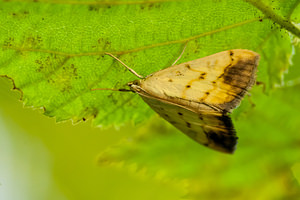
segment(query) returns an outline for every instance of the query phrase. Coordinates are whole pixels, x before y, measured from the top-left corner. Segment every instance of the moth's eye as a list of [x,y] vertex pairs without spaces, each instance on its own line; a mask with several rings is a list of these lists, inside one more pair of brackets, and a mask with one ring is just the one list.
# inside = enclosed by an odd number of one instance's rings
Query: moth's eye
[[139,81],[137,80],[135,80],[131,83],[133,83],[133,85],[139,85]]
[[130,87],[135,86],[139,86],[140,84],[139,80],[134,80],[136,81],[133,81],[126,84]]

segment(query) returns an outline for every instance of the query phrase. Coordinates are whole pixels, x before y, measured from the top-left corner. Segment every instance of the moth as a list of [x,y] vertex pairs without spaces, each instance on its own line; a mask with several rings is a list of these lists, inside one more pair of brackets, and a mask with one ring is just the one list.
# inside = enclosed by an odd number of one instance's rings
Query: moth
[[[259,54],[249,50],[241,49],[235,49],[217,53],[212,55],[169,67],[151,74],[144,78],[127,66],[121,60],[109,53],[106,53],[117,60],[134,74],[140,78],[127,84],[132,92],[136,93],[159,115],[196,142],[215,150],[227,153],[233,153],[236,147],[237,139],[236,132],[229,114],[235,108],[239,105],[243,97],[255,82],[257,66],[259,61]],[[110,90],[127,91],[123,89],[112,89]]]

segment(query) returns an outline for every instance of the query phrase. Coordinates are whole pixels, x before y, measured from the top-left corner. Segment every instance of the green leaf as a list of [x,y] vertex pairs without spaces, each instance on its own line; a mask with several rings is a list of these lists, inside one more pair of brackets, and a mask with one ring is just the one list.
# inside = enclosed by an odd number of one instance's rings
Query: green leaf
[[285,82],[284,80],[285,85],[283,86],[290,86],[299,85],[300,83],[300,68],[298,67],[300,62],[300,39],[296,37],[292,36],[293,46],[293,55],[290,60],[291,65],[289,69],[285,75],[284,76]]
[[[288,40],[269,40],[270,35],[280,32],[273,24],[281,23],[282,16],[276,18],[277,14],[271,17],[245,1],[230,2],[226,1],[142,1],[80,1],[76,2],[62,1],[28,1],[24,2],[12,1],[0,3],[0,18],[6,20],[1,24],[0,35],[0,42],[2,49],[0,56],[0,74],[12,78],[15,85],[22,93],[22,99],[27,107],[44,108],[46,116],[56,117],[57,121],[71,119],[75,122],[95,117],[94,124],[99,125],[119,124],[131,120],[137,123],[148,118],[154,113],[134,94],[105,91],[90,91],[94,88],[126,88],[126,83],[136,78],[116,61],[103,53],[109,52],[117,56],[124,62],[136,71],[144,76],[163,68],[169,67],[182,51],[183,46],[187,43],[187,48],[180,62],[191,60],[228,49],[241,48],[258,51],[262,56],[262,60],[259,70],[264,71],[267,67],[264,52],[270,60],[269,50],[264,51],[264,47],[272,48],[275,53],[274,61],[279,56],[283,58],[282,63],[291,54]],[[291,12],[297,4],[291,1],[281,14]],[[278,24],[283,28],[291,29],[292,25],[289,20],[283,24]],[[267,81],[266,76],[273,76],[273,73],[259,75],[260,80]],[[281,73],[280,66],[274,68],[275,76]],[[278,45],[286,46],[285,50],[279,50]],[[282,37],[287,38],[283,31]],[[283,69],[289,67],[284,64]],[[264,6],[259,3],[260,9]],[[281,6],[280,1],[276,5]]]

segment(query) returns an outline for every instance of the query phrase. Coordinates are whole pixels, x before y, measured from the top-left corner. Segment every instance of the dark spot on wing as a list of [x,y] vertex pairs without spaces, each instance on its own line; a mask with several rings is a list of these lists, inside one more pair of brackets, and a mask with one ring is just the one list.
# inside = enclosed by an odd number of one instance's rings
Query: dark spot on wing
[[184,65],[189,69],[191,69],[190,65],[188,64]]
[[237,143],[237,139],[239,139],[235,136],[235,132],[233,131],[228,133],[232,133],[230,134],[223,132],[226,131],[226,130],[222,131],[210,131],[206,132],[206,134],[208,138],[213,144],[219,148],[220,148],[225,151],[231,153],[235,150],[235,147]]
[[201,75],[199,77],[200,80],[205,79],[205,78],[207,74],[208,73],[205,72],[201,73]]
[[176,71],[176,76],[183,76],[183,75],[180,71]]
[[171,79],[169,79],[168,82],[173,82],[173,80]]
[[203,116],[201,115],[199,115],[199,119],[203,121]]
[[186,122],[187,127],[190,128],[191,128],[191,124],[188,122]]
[[183,114],[181,112],[177,112],[179,113],[177,114],[182,116]]
[[209,92],[205,92],[206,95],[209,95],[211,93]]
[[186,85],[186,88],[191,88],[191,85]]
[[224,115],[216,117],[221,121],[224,123],[219,125],[224,125],[225,128],[226,126],[226,129],[230,130],[234,130],[234,127],[232,121],[230,117],[226,115]]

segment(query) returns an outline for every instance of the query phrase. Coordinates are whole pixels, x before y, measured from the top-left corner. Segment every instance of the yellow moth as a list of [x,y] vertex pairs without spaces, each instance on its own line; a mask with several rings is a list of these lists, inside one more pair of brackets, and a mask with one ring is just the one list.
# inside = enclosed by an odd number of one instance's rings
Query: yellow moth
[[[229,153],[233,153],[237,142],[236,133],[232,122],[228,114],[239,105],[241,100],[247,91],[255,82],[256,71],[259,59],[259,55],[253,51],[241,49],[235,49],[221,52],[202,58],[176,65],[167,68],[153,73],[143,78],[117,58],[111,54],[106,53],[116,59],[133,73],[141,79],[128,83],[130,90],[140,95],[145,102],[156,112],[162,117],[178,129],[197,142],[218,151]],[[120,88],[119,91],[126,91]],[[97,89],[101,91],[107,89]]]

